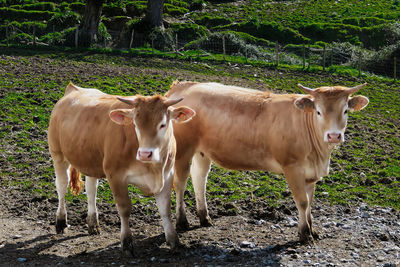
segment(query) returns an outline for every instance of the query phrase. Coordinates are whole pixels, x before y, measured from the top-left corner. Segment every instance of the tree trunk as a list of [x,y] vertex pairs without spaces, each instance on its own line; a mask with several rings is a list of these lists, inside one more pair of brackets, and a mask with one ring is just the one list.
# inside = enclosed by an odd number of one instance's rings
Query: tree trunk
[[82,22],[80,26],[79,33],[79,45],[81,46],[88,47],[95,42],[96,42],[97,38],[98,28],[102,11],[102,7],[104,0],[87,0],[86,2],[85,9]]
[[148,0],[147,3],[147,11],[146,18],[147,20],[150,24],[152,28],[159,27],[163,28],[163,22],[162,18],[163,12],[163,0]]

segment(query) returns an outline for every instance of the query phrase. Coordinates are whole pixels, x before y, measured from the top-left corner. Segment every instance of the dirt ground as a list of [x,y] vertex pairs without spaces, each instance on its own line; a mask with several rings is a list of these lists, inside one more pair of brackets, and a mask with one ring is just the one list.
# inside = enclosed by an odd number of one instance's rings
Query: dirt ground
[[[371,208],[364,204],[358,207],[342,206],[333,206],[316,202],[313,211],[316,228],[320,233],[321,238],[313,243],[301,244],[297,243],[297,212],[290,198],[277,209],[265,208],[267,203],[246,201],[234,204],[238,210],[238,214],[230,217],[226,210],[232,207],[214,208],[219,205],[213,201],[209,202],[211,216],[214,221],[214,227],[200,228],[193,210],[189,210],[189,220],[192,226],[189,231],[179,233],[181,245],[172,252],[166,245],[159,217],[156,212],[149,216],[142,211],[147,208],[142,205],[132,207],[131,226],[133,230],[135,257],[125,255],[121,252],[119,240],[119,219],[116,209],[112,204],[98,203],[102,233],[96,236],[88,236],[85,224],[85,213],[77,214],[77,210],[85,209],[85,203],[78,201],[69,206],[68,213],[70,226],[67,233],[63,235],[55,234],[54,220],[57,207],[57,198],[39,199],[24,194],[20,191],[6,191],[2,189],[0,193],[1,212],[0,221],[0,265],[7,266],[77,265],[92,266],[163,265],[189,266],[216,265],[287,266],[395,266],[400,264],[400,213],[389,208]],[[149,209],[156,211],[156,206],[152,202]]]
[[[86,211],[86,203],[77,198],[68,203],[68,216],[70,227],[65,235],[56,235],[54,225],[58,199],[41,197],[16,186],[0,186],[0,266],[53,266],[57,265],[84,266],[125,266],[129,265],[154,266],[202,266],[206,265],[255,266],[400,266],[400,212],[390,208],[370,207],[365,204],[349,205],[331,205],[317,199],[313,205],[313,213],[316,230],[320,231],[320,239],[308,244],[297,243],[297,211],[290,195],[276,208],[272,208],[265,202],[248,199],[223,205],[216,199],[209,202],[210,215],[214,222],[213,227],[201,228],[193,208],[188,208],[188,218],[192,227],[188,231],[179,233],[181,245],[172,252],[166,245],[159,216],[154,203],[133,205],[130,223],[134,238],[135,257],[124,255],[120,249],[119,235],[120,227],[116,206],[103,201],[98,202],[99,217],[102,230],[101,235],[89,236],[85,225]],[[84,81],[96,75],[117,75],[134,71],[165,76],[173,74],[178,79],[183,80],[193,73],[173,69],[153,70],[121,66],[109,67],[98,65],[94,68],[90,63],[76,66],[66,65],[61,68],[50,59],[31,58],[28,64],[17,64],[4,67],[4,71],[14,74],[30,73],[34,77],[35,73],[54,75],[57,71],[57,83],[63,84],[73,77],[79,76]],[[36,180],[40,179],[40,169],[50,165],[50,161],[40,163],[32,162],[26,154],[25,162],[32,167],[23,176],[34,176]],[[220,82],[262,88],[263,81],[253,82],[234,77],[227,78],[220,76]],[[3,157],[1,161],[1,168],[13,169]],[[13,151],[17,148],[8,143],[7,151]],[[45,133],[38,133],[37,138],[45,140]],[[205,78],[201,76],[192,78],[200,81]],[[13,179],[13,177],[2,177],[2,179]],[[16,56],[16,62],[22,60]]]

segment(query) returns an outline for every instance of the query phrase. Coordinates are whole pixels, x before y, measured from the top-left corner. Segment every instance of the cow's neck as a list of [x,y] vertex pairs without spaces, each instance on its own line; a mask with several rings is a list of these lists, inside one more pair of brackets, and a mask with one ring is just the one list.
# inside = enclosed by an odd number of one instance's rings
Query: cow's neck
[[310,156],[315,166],[317,178],[322,177],[328,174],[329,170],[329,162],[331,153],[334,147],[330,145],[324,141],[324,133],[319,129],[316,116],[311,112],[305,112],[305,120],[307,125],[308,133],[309,138],[310,136],[310,141],[312,148],[312,152]]

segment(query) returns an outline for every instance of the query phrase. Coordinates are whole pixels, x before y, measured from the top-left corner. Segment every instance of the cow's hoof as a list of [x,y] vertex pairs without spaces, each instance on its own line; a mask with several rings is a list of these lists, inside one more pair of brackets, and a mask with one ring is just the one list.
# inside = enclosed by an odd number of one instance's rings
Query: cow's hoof
[[200,223],[201,227],[208,227],[213,226],[213,223],[211,218],[208,215],[202,219],[200,219]]
[[65,219],[57,219],[56,222],[56,233],[59,234],[64,234],[66,231],[67,226],[68,228],[67,221],[66,219]]
[[179,231],[187,231],[190,227],[188,220],[185,218],[186,219],[177,220],[176,223],[176,230]]
[[320,239],[320,234],[316,231],[313,229],[312,232],[312,237],[315,239]]
[[186,220],[187,221],[177,222],[176,221],[176,226],[175,226],[177,231],[182,232],[189,230],[189,228],[190,226],[188,221]]
[[175,234],[176,235],[168,238],[167,238],[166,242],[169,247],[170,247],[172,251],[173,250],[179,246],[179,239],[177,235]]
[[91,216],[89,215],[88,214],[87,221],[88,229],[88,233],[91,235],[96,235],[100,234],[100,226],[96,215]]
[[133,243],[132,237],[131,236],[126,238],[122,241],[122,251],[128,256],[134,256],[134,252]]
[[100,227],[98,224],[93,226],[88,225],[88,231],[89,235],[99,235],[101,232]]

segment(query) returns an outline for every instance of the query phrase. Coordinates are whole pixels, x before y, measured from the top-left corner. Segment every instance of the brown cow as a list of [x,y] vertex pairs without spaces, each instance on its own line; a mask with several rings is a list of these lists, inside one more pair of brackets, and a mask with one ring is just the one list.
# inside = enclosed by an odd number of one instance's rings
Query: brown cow
[[[117,206],[121,221],[121,241],[123,250],[133,253],[132,237],[128,222],[131,211],[131,203],[128,193],[128,184],[134,184],[146,194],[155,196],[158,208],[161,216],[167,243],[173,248],[178,242],[176,232],[171,221],[170,198],[174,169],[174,162],[176,151],[176,144],[173,134],[172,122],[181,123],[190,120],[195,114],[190,108],[184,107],[171,107],[183,99],[169,100],[161,96],[133,96],[124,98],[103,93],[96,89],[88,89],[80,88],[70,83],[66,89],[64,97],[59,100],[55,106],[51,115],[48,133],[49,150],[53,159],[56,177],[56,184],[59,200],[59,204],[56,216],[56,233],[62,233],[67,226],[67,217],[64,197],[67,191],[68,179],[74,188],[79,192],[79,171],[86,176],[86,189],[88,200],[88,214],[87,221],[90,234],[98,233],[99,229],[96,201],[97,179],[106,177],[109,183]],[[67,171],[70,165],[70,178]]]
[[183,104],[195,110],[197,115],[191,122],[183,125],[174,124],[174,132],[177,143],[177,152],[174,183],[177,199],[177,227],[187,228],[188,224],[186,217],[183,199],[183,195],[190,169],[196,197],[197,211],[202,226],[211,225],[205,197],[207,175],[212,161],[225,168],[236,170],[265,170],[285,175],[299,212],[299,232],[301,241],[317,235],[312,228],[311,206],[316,182],[324,176],[328,175],[330,156],[335,145],[343,141],[349,111],[358,111],[366,106],[370,100],[363,96],[349,97],[362,88],[365,84],[350,88],[339,86],[312,89],[299,85],[308,95],[292,94],[278,94],[213,83],[182,82],[173,84],[166,96],[173,99],[184,97]]

